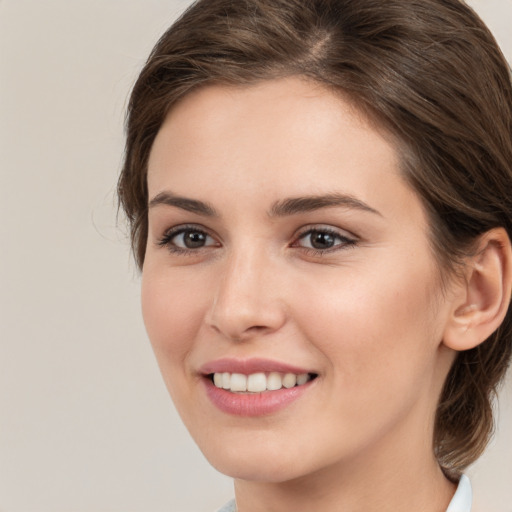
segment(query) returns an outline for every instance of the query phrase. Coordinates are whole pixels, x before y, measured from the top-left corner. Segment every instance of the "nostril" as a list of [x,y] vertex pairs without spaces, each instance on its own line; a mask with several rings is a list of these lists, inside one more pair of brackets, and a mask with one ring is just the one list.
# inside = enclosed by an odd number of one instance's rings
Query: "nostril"
[[249,330],[253,330],[260,331],[268,329],[268,327],[264,326],[254,326],[248,329]]

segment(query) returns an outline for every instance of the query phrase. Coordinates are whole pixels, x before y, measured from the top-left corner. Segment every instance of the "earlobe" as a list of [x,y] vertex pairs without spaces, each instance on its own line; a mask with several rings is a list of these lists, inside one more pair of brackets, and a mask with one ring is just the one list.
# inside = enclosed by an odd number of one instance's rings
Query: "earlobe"
[[452,311],[444,333],[443,341],[445,346],[458,351],[468,350],[475,347],[486,340],[501,324],[507,312],[511,297],[512,279],[512,252],[510,240],[504,228],[495,228],[485,233],[480,237],[476,254],[467,261],[465,276],[465,281],[458,284]]

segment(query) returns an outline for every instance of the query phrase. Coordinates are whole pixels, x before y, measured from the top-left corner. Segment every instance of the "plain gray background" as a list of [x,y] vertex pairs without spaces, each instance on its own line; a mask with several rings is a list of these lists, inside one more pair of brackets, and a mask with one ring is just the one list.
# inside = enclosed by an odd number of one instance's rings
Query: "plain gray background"
[[[231,482],[208,466],[184,429],[172,407],[159,374],[140,317],[138,276],[129,254],[125,233],[116,224],[115,187],[123,150],[123,117],[129,89],[155,41],[190,1],[168,0],[0,0],[0,241],[0,511],[209,512],[231,497]],[[510,378],[503,393],[498,434],[485,456],[470,472],[482,512],[512,512],[512,382]],[[512,0],[473,0],[472,4],[494,31],[508,59],[512,60]]]

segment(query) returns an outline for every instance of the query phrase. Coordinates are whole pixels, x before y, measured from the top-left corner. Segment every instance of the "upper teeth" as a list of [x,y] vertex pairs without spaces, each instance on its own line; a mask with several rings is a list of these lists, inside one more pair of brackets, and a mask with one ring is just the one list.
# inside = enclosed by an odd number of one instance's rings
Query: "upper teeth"
[[302,385],[309,381],[311,377],[308,373],[300,374],[271,372],[267,374],[263,372],[255,373],[247,375],[238,373],[233,373],[226,372],[222,373],[213,373],[213,381],[216,387],[221,388],[235,392],[258,392],[278,390],[283,387],[287,388],[291,388],[297,385]]

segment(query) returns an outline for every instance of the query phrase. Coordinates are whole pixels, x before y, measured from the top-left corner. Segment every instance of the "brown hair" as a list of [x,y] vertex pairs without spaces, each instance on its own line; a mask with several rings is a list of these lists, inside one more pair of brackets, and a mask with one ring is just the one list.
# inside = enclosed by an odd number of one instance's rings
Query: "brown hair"
[[[154,48],[133,89],[128,109],[126,155],[118,187],[120,202],[130,222],[133,249],[139,268],[143,265],[147,234],[147,161],[155,137],[169,109],[186,94],[203,85],[215,83],[239,85],[297,74],[309,78],[351,97],[361,109],[380,121],[399,141],[405,177],[421,198],[430,217],[432,244],[442,270],[453,271],[479,235],[501,225],[512,236],[512,89],[509,68],[492,35],[475,13],[459,0],[199,0],[164,34]],[[503,324],[488,340],[474,349],[459,354],[448,376],[439,403],[435,425],[434,446],[440,465],[448,472],[458,473],[483,452],[493,429],[492,400],[508,366],[512,350],[512,316],[510,309]]]

